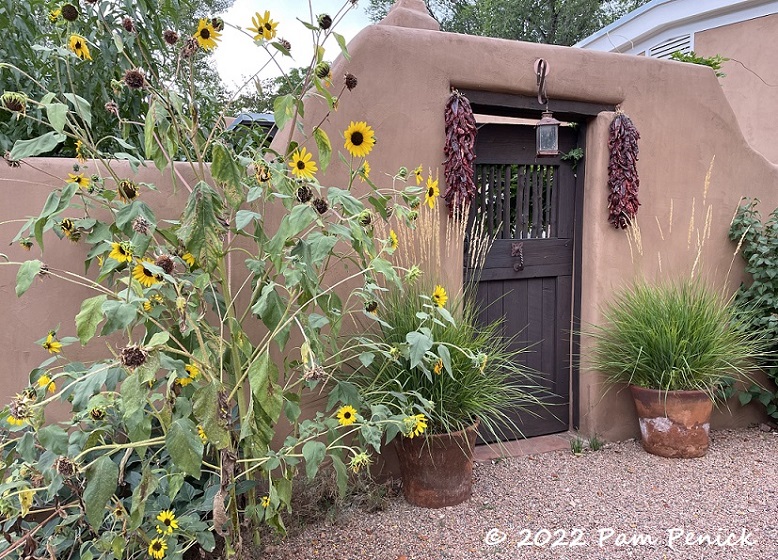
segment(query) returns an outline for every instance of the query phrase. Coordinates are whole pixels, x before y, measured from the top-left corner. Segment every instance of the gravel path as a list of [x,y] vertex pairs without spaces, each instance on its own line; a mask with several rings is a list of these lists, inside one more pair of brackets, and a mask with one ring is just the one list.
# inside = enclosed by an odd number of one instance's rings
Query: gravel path
[[369,514],[355,508],[342,512],[336,525],[312,525],[297,536],[267,550],[264,558],[291,560],[329,559],[336,560],[591,559],[686,560],[772,560],[778,556],[778,434],[751,429],[713,432],[709,454],[702,459],[674,460],[649,455],[634,441],[611,444],[596,452],[587,452],[579,457],[561,451],[476,465],[473,498],[465,504],[436,511],[409,506],[401,497],[393,498],[385,511]]

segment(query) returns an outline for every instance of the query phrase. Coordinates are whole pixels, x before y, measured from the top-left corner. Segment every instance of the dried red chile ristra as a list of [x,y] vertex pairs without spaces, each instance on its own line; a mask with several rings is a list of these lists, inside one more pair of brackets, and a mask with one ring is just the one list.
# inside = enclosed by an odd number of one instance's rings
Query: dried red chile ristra
[[629,117],[618,109],[610,127],[609,147],[610,155],[608,170],[608,184],[610,192],[608,197],[609,221],[615,228],[625,229],[637,213],[640,204],[638,200],[639,178],[636,166],[639,152],[638,143],[640,135]]
[[443,196],[451,214],[455,210],[460,211],[471,203],[476,193],[476,186],[474,180],[475,143],[477,129],[471,106],[467,98],[456,90],[453,90],[447,102],[445,112],[445,127],[446,139],[444,148],[445,158],[445,180],[447,186]]

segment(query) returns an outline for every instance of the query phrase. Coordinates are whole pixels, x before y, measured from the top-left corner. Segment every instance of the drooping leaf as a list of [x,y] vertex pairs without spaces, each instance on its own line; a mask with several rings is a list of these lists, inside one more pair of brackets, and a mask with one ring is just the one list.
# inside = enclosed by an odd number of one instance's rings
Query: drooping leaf
[[212,164],[210,169],[213,178],[224,186],[224,191],[228,202],[235,210],[239,207],[242,201],[242,195],[241,190],[242,186],[241,181],[244,175],[244,171],[231,151],[221,143],[218,142],[213,145],[212,152]]
[[96,529],[100,527],[105,513],[106,506],[115,492],[118,483],[119,469],[118,465],[114,463],[109,455],[104,455],[97,459],[87,472],[87,483],[83,498],[88,521]]
[[321,441],[308,441],[303,445],[302,452],[305,462],[306,474],[309,480],[313,480],[326,454],[326,446]]
[[212,268],[222,252],[222,244],[220,238],[225,229],[219,219],[224,211],[224,204],[216,191],[205,182],[200,181],[194,188],[188,199],[181,221],[181,225],[178,231],[179,238],[184,244],[187,249],[195,258],[197,262],[207,270]]
[[61,427],[55,424],[51,424],[38,430],[38,438],[42,446],[47,450],[58,455],[63,455],[67,453],[68,447],[68,433]]
[[60,103],[52,103],[44,105],[46,110],[49,122],[56,132],[62,133],[67,122],[67,115],[68,109],[67,105]]
[[203,444],[197,432],[196,426],[189,418],[180,418],[172,422],[168,430],[166,438],[166,447],[174,464],[187,474],[199,479],[202,464]]
[[106,320],[101,333],[103,335],[107,335],[117,330],[121,330],[129,326],[137,317],[138,313],[137,308],[133,305],[123,301],[107,300],[102,303],[101,308]]
[[73,93],[64,93],[63,95],[74,105],[76,114],[85,122],[88,127],[91,127],[92,120],[91,109],[91,104],[85,99]]
[[19,297],[25,293],[30,287],[34,279],[41,271],[43,264],[40,260],[31,260],[23,263],[20,267],[17,274],[16,293],[17,297]]
[[419,365],[423,359],[427,351],[431,349],[433,345],[432,339],[425,333],[418,331],[411,331],[406,336],[406,340],[409,346],[410,367],[413,368]]
[[335,32],[331,32],[331,34],[336,40],[341,50],[342,55],[346,61],[350,61],[351,57],[348,51],[346,43],[345,37]]
[[314,138],[318,149],[320,166],[322,172],[326,171],[331,159],[332,151],[331,143],[327,134],[322,128],[318,127],[314,131]]
[[102,305],[107,301],[107,295],[99,295],[82,301],[80,310],[75,319],[79,341],[84,345],[93,338],[96,332],[97,326],[103,317]]
[[268,417],[271,423],[275,423],[280,416],[282,410],[283,400],[283,389],[278,383],[278,369],[275,363],[270,356],[268,351],[259,356],[249,367],[248,372],[248,377],[252,392],[254,395],[255,403],[260,406]]
[[29,140],[17,140],[12,149],[9,158],[16,161],[29,157],[37,156],[51,151],[61,143],[65,141],[66,137],[64,134],[54,131],[49,132]]
[[222,449],[226,447],[230,444],[230,434],[219,418],[218,401],[218,388],[216,384],[212,382],[198,388],[195,392],[193,404],[193,409],[194,415],[202,427],[210,443],[218,449]]

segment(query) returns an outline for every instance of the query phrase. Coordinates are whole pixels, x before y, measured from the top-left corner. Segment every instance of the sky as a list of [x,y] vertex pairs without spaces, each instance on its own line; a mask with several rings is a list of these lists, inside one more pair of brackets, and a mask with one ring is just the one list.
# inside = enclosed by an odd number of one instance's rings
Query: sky
[[[272,20],[278,22],[276,38],[284,38],[291,43],[293,60],[278,53],[277,58],[285,69],[308,65],[313,55],[311,33],[296,18],[310,21],[310,8],[315,16],[326,13],[334,17],[349,0],[236,0],[230,9],[221,16],[225,22],[242,28],[253,27],[252,18],[257,12],[269,11]],[[237,89],[252,75],[268,63],[268,52],[254,44],[252,38],[226,24],[219,45],[215,50],[213,58],[222,80],[229,89]],[[347,42],[370,22],[364,10],[367,2],[363,0],[361,4],[351,8],[332,30],[344,36]],[[325,59],[332,61],[341,51],[333,38],[329,38],[325,44],[326,51]],[[280,72],[274,63],[266,67],[259,75],[261,79],[279,76]]]

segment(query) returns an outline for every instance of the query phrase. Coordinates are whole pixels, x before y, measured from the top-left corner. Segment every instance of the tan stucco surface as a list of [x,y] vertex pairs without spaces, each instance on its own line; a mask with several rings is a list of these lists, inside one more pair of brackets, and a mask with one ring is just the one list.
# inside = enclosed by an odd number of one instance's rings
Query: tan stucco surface
[[718,55],[731,59],[722,65],[722,71],[727,75],[720,79],[721,86],[739,121],[744,135],[750,144],[770,161],[778,163],[778,120],[775,116],[775,109],[778,105],[778,67],[775,60],[775,38],[778,33],[778,13],[730,25],[715,28],[696,33],[694,39],[695,51],[698,55],[708,57]]
[[[342,134],[351,121],[366,120],[376,131],[377,145],[369,157],[372,178],[383,183],[402,166],[438,169],[443,180],[444,107],[451,87],[536,96],[533,62],[541,56],[551,64],[547,87],[552,109],[554,99],[620,104],[641,132],[640,151],[642,256],[632,251],[625,232],[611,228],[607,221],[607,129],[613,115],[602,114],[588,127],[582,248],[581,293],[581,319],[584,326],[598,322],[599,310],[616,288],[641,275],[654,279],[688,274],[696,252],[686,247],[692,208],[699,231],[704,220],[703,187],[711,161],[715,156],[706,203],[712,207],[709,238],[705,242],[704,268],[721,284],[729,272],[729,289],[737,286],[742,268],[727,237],[728,226],[741,195],[758,196],[766,212],[778,205],[778,169],[749,147],[717,79],[709,68],[646,58],[445,33],[431,29],[378,25],[364,29],[350,44],[351,61],[338,57],[331,70],[336,91],[345,72],[352,72],[360,82],[355,90],[341,93],[338,108],[323,125],[336,150],[344,151]],[[25,385],[28,372],[46,357],[32,342],[62,320],[61,335],[74,335],[73,320],[84,290],[39,279],[22,300],[14,295],[16,269],[4,266],[0,268],[0,294],[6,319],[0,326],[0,358],[3,364],[0,403]],[[580,396],[581,430],[615,440],[638,435],[634,409],[627,392],[604,392],[599,374],[584,367],[581,372]],[[64,178],[73,161],[35,160],[37,170],[0,168],[0,222],[37,213],[47,192]],[[67,267],[80,256],[79,247],[50,237],[44,259],[51,267]],[[733,404],[733,415],[718,413],[712,426],[744,425],[760,416],[757,408],[742,410]],[[307,133],[327,115],[324,101],[312,96],[306,101],[305,128]],[[318,178],[324,186],[344,186],[348,180],[345,168],[334,156],[332,167]],[[453,285],[461,278],[460,263],[456,260],[444,271],[447,283]],[[11,246],[3,251],[13,260],[39,257]],[[10,240],[21,224],[0,225],[1,239]],[[424,20],[405,14],[401,20],[405,25]],[[584,337],[581,349],[584,365],[590,342]],[[412,10],[421,0],[406,0],[403,4]],[[316,153],[312,139],[304,144]]]

